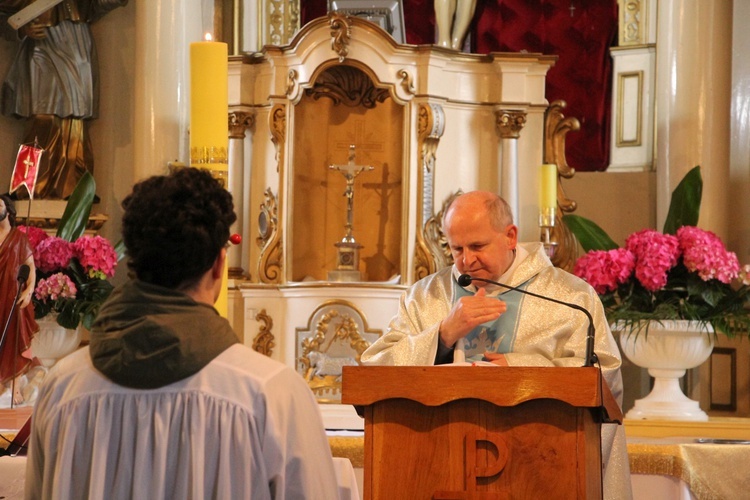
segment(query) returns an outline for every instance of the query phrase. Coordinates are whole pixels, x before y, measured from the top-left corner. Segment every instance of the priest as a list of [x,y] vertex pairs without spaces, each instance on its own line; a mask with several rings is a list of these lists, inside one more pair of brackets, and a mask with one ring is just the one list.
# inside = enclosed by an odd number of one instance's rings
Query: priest
[[[443,229],[455,263],[417,282],[401,296],[398,314],[391,321],[388,331],[361,355],[362,364],[383,365],[424,365],[473,362],[510,366],[584,366],[587,353],[588,318],[585,314],[573,308],[477,280],[459,285],[459,276],[467,274],[474,278],[499,282],[531,292],[582,307],[592,315],[596,333],[594,346],[605,380],[620,405],[622,401],[621,355],[607,323],[602,305],[596,293],[586,282],[552,265],[541,243],[519,244],[517,240],[518,231],[507,203],[494,193],[475,191],[458,196],[445,211]],[[631,498],[629,466],[624,431],[620,425],[604,424],[602,428],[602,454],[604,466],[604,499]]]

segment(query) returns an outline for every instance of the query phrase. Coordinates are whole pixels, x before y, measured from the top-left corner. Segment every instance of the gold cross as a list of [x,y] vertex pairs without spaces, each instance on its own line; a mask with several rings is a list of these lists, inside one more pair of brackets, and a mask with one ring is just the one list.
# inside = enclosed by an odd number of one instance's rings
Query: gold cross
[[25,180],[28,176],[29,167],[35,164],[34,163],[33,161],[32,161],[27,157],[23,162],[25,166],[25,171],[24,178]]

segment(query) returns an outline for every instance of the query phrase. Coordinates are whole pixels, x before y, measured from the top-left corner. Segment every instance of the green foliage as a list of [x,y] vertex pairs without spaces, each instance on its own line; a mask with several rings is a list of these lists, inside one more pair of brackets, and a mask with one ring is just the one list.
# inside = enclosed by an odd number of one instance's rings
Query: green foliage
[[96,185],[93,177],[89,172],[85,172],[68,200],[65,210],[59,224],[56,235],[61,238],[70,242],[74,241],[84,234],[95,196]]
[[696,166],[690,171],[685,176],[672,193],[669,210],[662,233],[674,235],[681,226],[697,226],[698,222],[702,195],[702,179],[700,173],[700,167]]

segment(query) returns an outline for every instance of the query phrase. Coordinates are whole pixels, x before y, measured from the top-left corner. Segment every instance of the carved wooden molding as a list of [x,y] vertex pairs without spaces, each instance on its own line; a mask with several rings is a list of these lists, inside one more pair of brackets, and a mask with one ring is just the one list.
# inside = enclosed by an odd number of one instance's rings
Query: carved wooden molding
[[435,242],[433,198],[434,198],[434,185],[433,181],[436,151],[444,131],[445,121],[444,111],[440,105],[429,103],[420,103],[418,110],[417,136],[420,155],[420,161],[419,182],[421,187],[418,200],[421,210],[418,214],[418,226],[422,229],[417,234],[415,249],[414,269],[415,279],[419,279],[436,271],[443,264],[442,252],[438,251],[438,247]]
[[619,0],[619,34],[618,45],[621,46],[641,45],[647,43],[647,36],[645,28],[647,24],[646,18],[648,14],[647,3],[648,0]]
[[272,354],[274,346],[275,348],[274,336],[272,332],[273,322],[272,318],[267,313],[265,309],[262,309],[255,317],[256,321],[262,322],[258,333],[253,340],[252,349],[260,353],[270,357]]
[[329,68],[318,77],[312,87],[306,90],[306,94],[316,100],[324,97],[329,98],[337,105],[342,104],[352,107],[374,108],[377,104],[385,101],[390,95],[388,89],[376,87],[368,75],[359,69],[351,66],[341,65]]
[[404,89],[408,94],[412,95],[416,95],[416,88],[413,75],[405,69],[402,69],[397,72],[398,77],[401,79],[401,84]]
[[286,105],[282,104],[276,104],[273,107],[269,117],[269,123],[272,143],[274,144],[275,150],[275,155],[277,162],[277,172],[279,172],[285,157],[284,150],[286,135]]
[[[544,163],[557,165],[558,175],[567,178],[572,178],[575,173],[574,169],[567,164],[565,152],[565,138],[568,132],[580,130],[580,123],[577,118],[572,117],[566,118],[562,112],[566,106],[565,101],[553,101],[545,113],[545,128]],[[558,177],[557,199],[558,203],[555,226],[552,232],[552,240],[558,244],[552,259],[555,266],[572,271],[578,254],[578,241],[562,221],[563,214],[575,211],[577,207],[576,202],[567,198]]]
[[298,84],[298,73],[296,69],[291,69],[288,73],[287,78],[286,95],[287,97],[292,95],[294,91]]
[[527,112],[510,110],[498,110],[496,113],[496,130],[499,136],[503,139],[517,139],[520,137],[520,133],[526,122]]
[[299,0],[263,0],[262,7],[264,14],[263,19],[265,23],[265,29],[261,29],[265,36],[262,44],[283,45],[291,41],[294,35],[299,31],[300,25]]
[[281,279],[281,274],[283,253],[281,245],[281,231],[278,225],[278,214],[277,201],[270,188],[266,188],[264,193],[265,201],[261,204],[258,222],[259,236],[256,240],[257,244],[261,247],[261,252],[258,264],[258,276],[261,282],[268,283],[280,283]]
[[[361,354],[371,345],[363,334],[380,336],[381,331],[369,329],[364,316],[360,310],[348,301],[338,299],[325,302],[314,311],[309,318],[307,328],[297,330],[297,370],[305,379],[319,402],[333,402],[340,400],[341,386],[341,368],[345,365],[359,365]],[[346,345],[348,353],[342,352],[340,344],[335,354],[332,349],[334,342]]]
[[229,130],[229,139],[244,139],[246,130],[253,128],[255,121],[255,112],[239,111],[231,111],[228,116]]
[[349,46],[351,39],[351,27],[348,16],[342,15],[332,11],[329,15],[329,23],[331,30],[331,47],[333,51],[337,53],[339,62],[343,62],[348,54]]

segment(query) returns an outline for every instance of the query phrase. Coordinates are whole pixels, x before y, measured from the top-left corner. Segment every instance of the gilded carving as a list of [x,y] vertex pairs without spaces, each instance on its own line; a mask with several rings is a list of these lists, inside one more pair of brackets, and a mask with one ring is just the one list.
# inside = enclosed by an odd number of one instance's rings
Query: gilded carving
[[423,229],[418,233],[415,248],[414,270],[416,279],[423,277],[439,269],[444,261],[442,254],[435,242],[433,199],[434,195],[434,185],[433,181],[437,147],[444,131],[445,121],[444,111],[440,105],[420,103],[417,113],[417,134],[420,159],[419,184],[421,188],[418,202],[421,209],[417,226]]
[[299,4],[298,0],[264,0],[265,24],[266,28],[265,30],[266,36],[263,42],[275,45],[283,45],[289,42],[300,27]]
[[499,136],[503,139],[517,139],[520,137],[520,133],[526,122],[526,113],[522,111],[502,110],[496,111],[496,129]]
[[[311,315],[307,330],[297,330],[298,340],[298,354],[297,361],[298,371],[305,379],[318,400],[322,402],[335,402],[340,399],[342,367],[349,366],[358,366],[362,354],[371,343],[362,335],[361,328],[373,339],[380,335],[380,331],[369,331],[361,313],[354,305],[342,300],[334,300],[322,305]],[[313,333],[305,337],[309,333]]]
[[244,111],[231,111],[228,116],[229,126],[229,139],[245,139],[245,131],[252,128],[255,123],[255,113]]
[[268,283],[279,283],[281,279],[281,271],[283,254],[281,244],[281,231],[278,225],[278,216],[277,201],[270,188],[266,188],[264,193],[265,199],[264,203],[260,207],[260,213],[258,219],[259,236],[255,241],[261,248],[261,252],[258,264],[258,275],[261,282]]
[[448,243],[442,228],[442,223],[443,217],[447,208],[455,198],[463,193],[461,189],[447,197],[443,204],[441,210],[435,215],[429,218],[424,226],[423,233],[424,246],[418,249],[419,254],[415,260],[415,281],[427,276],[446,266],[453,264],[453,260]]
[[275,148],[275,155],[277,162],[277,172],[279,172],[284,159],[284,146],[286,134],[286,106],[283,104],[276,104],[272,109],[269,119],[270,123],[271,140]]
[[290,96],[292,95],[297,84],[298,73],[295,69],[291,69],[288,74],[287,79],[286,96]]
[[641,45],[647,42],[645,30],[646,0],[620,0],[619,5],[619,46]]
[[330,99],[337,105],[342,104],[352,107],[374,108],[377,104],[385,101],[390,95],[388,89],[375,87],[371,79],[362,71],[354,67],[343,65],[330,67],[318,77],[312,87],[306,90],[306,94],[316,100],[325,97]]
[[339,62],[343,62],[348,54],[349,46],[351,39],[351,27],[347,16],[336,13],[336,11],[332,11],[329,15],[329,23],[331,30],[331,47],[338,55]]
[[405,69],[402,69],[397,72],[398,77],[401,79],[401,84],[404,89],[408,94],[412,95],[416,95],[416,89],[414,81],[414,77]]
[[273,322],[272,318],[267,313],[265,309],[262,309],[255,317],[256,321],[262,322],[258,333],[253,340],[252,349],[260,353],[270,357],[272,354],[274,346],[275,348],[274,336],[272,332]]
[[[566,118],[562,112],[566,106],[565,101],[553,101],[545,113],[545,138],[543,159],[544,163],[557,165],[558,175],[565,178],[572,178],[575,173],[574,169],[567,164],[565,149],[565,138],[568,132],[580,130],[580,124],[577,118],[571,117]],[[577,206],[576,202],[567,198],[560,183],[558,181],[558,206],[555,226],[552,233],[552,241],[557,243],[557,247],[551,260],[555,266],[572,271],[578,252],[578,243],[574,236],[562,221],[562,215],[576,210]]]

